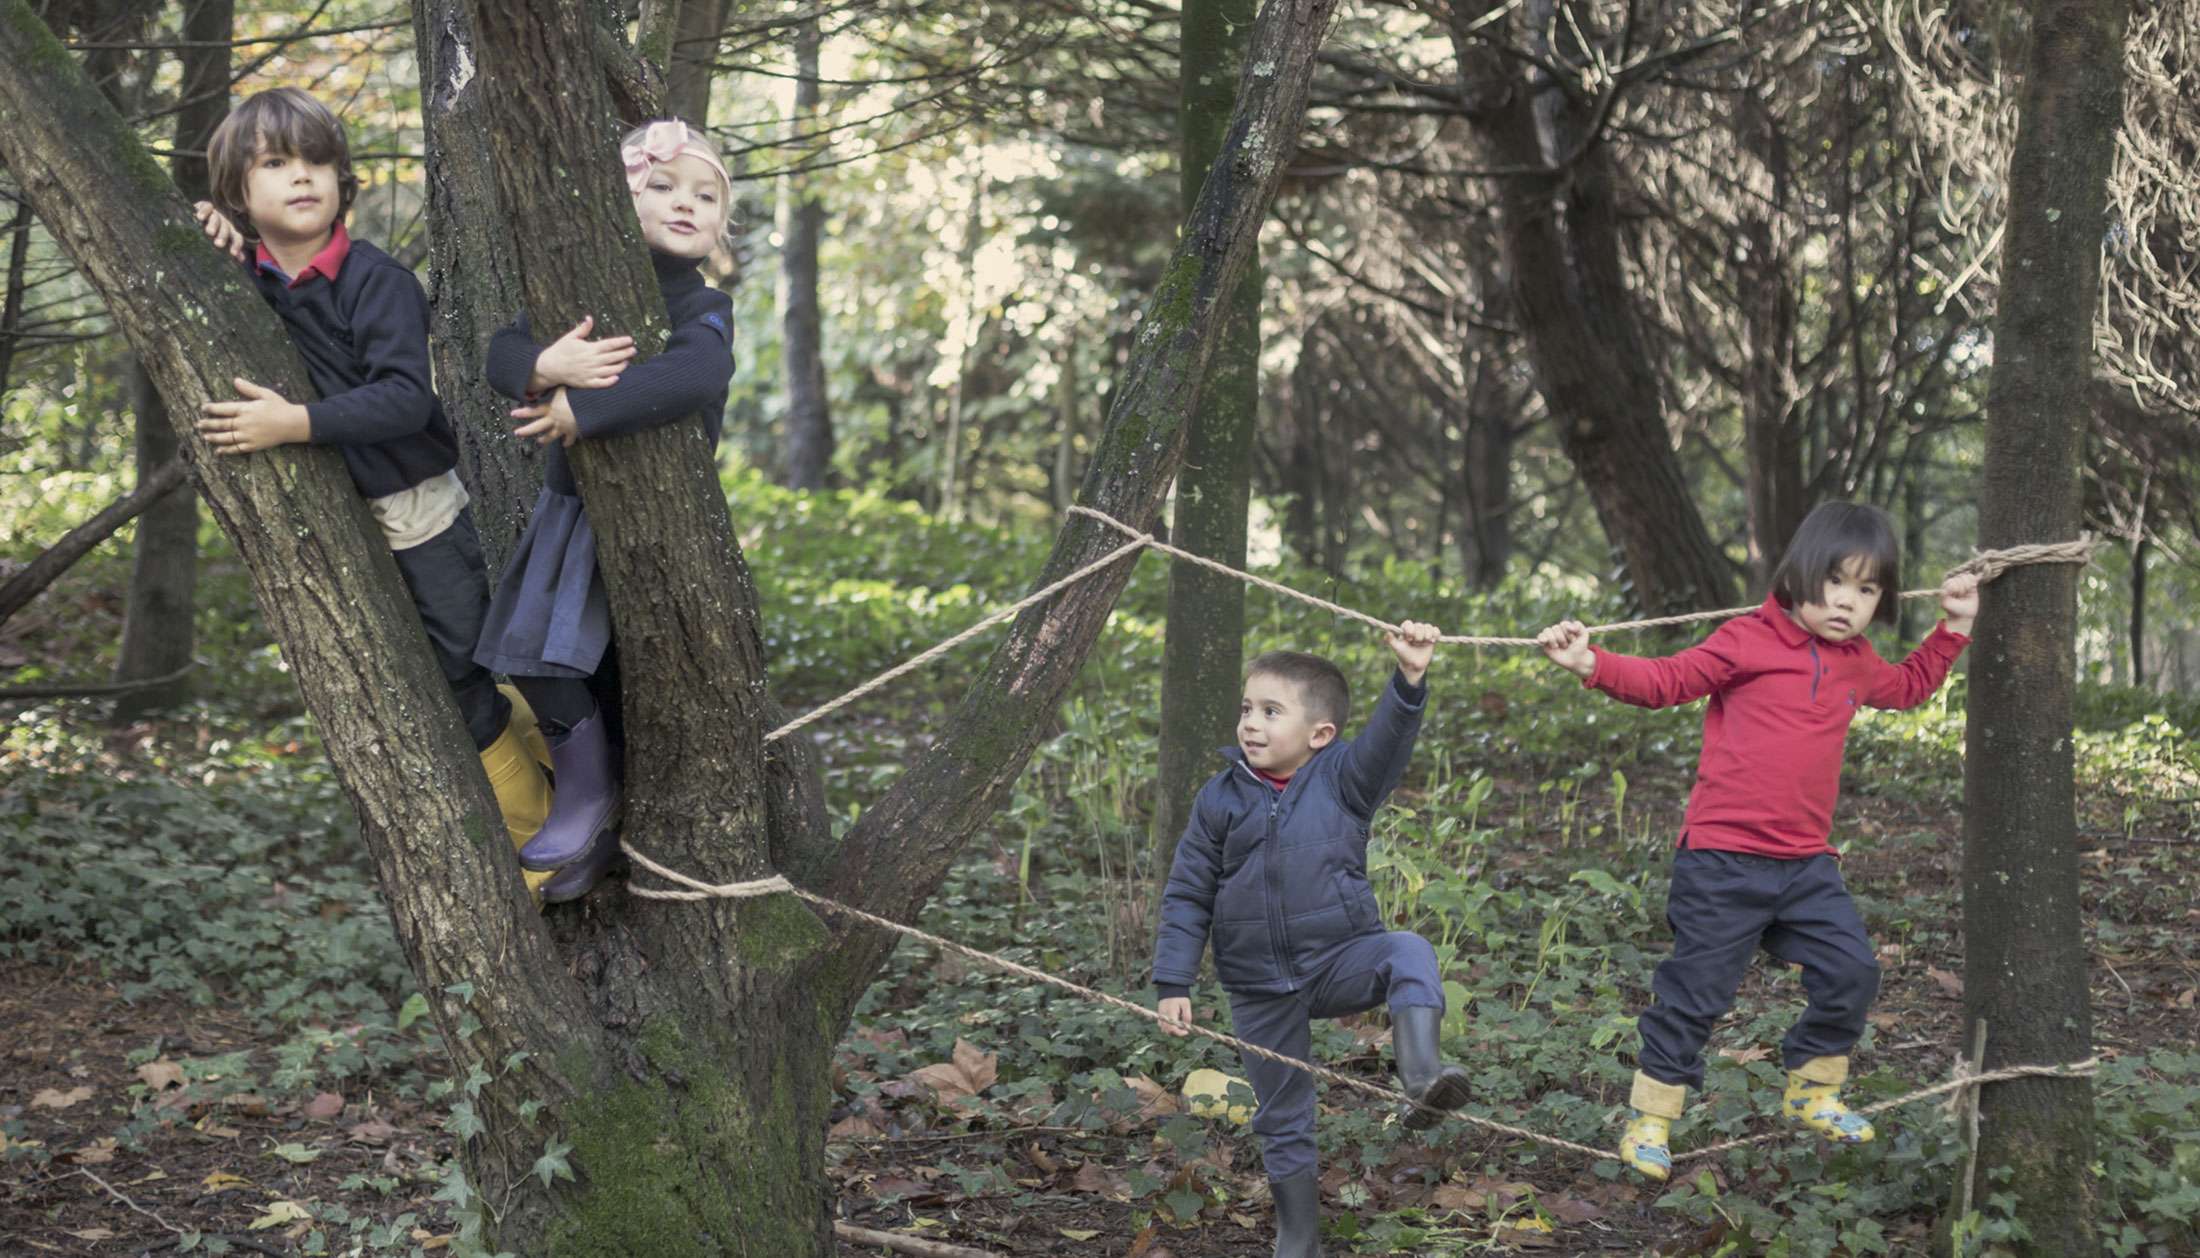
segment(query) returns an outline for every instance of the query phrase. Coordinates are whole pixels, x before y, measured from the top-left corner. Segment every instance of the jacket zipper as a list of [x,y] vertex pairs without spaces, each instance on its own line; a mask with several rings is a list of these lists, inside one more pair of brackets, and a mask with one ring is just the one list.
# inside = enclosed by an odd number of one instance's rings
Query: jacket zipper
[[1282,890],[1277,854],[1279,842],[1279,820],[1281,800],[1290,788],[1290,783],[1279,791],[1241,761],[1240,765],[1269,796],[1265,843],[1267,850],[1263,855],[1264,907],[1278,976],[1295,985],[1297,978],[1295,966],[1291,963],[1281,910]]

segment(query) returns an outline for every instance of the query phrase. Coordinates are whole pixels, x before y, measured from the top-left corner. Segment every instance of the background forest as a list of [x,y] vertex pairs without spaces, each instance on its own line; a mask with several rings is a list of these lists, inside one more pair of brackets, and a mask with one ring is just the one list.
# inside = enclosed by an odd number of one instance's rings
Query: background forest
[[[1974,549],[2025,14],[2001,3],[1350,0],[1317,58],[1303,134],[1260,233],[1257,334],[1205,407],[1248,414],[1246,562],[1262,574],[1376,615],[1487,635],[1752,602],[1801,516],[1827,498],[1876,502],[1902,527],[1906,587],[1926,586]],[[95,289],[0,173],[0,1250],[79,1254],[480,1252],[457,1150],[480,1126],[396,939],[353,818],[231,543],[178,481],[167,417]],[[735,301],[737,363],[718,472],[758,593],[773,696],[808,709],[1027,592],[1086,470],[1185,217],[1184,151],[1220,126],[1180,65],[1227,67],[1252,3],[685,0],[658,90],[720,142],[735,177],[737,231],[705,269]],[[2167,0],[2132,6],[2087,402],[2080,410],[2084,526],[2104,542],[2078,580],[2077,824],[2099,1077],[2092,1225],[2113,1254],[2200,1254],[2200,549],[2200,10]],[[1437,941],[1453,996],[1447,1039],[1476,1077],[1474,1112],[1599,1145],[1625,1092],[1632,1018],[1666,938],[1659,882],[1697,747],[1697,716],[1592,705],[1532,651],[1445,651],[1421,759],[1375,833],[1376,890],[1397,919]],[[1176,1095],[1186,1072],[1225,1055],[905,945],[862,1001],[835,1058],[828,1165],[845,1221],[1006,1254],[1198,1255],[1267,1252],[1252,1137]],[[1959,1120],[1929,1105],[1898,1113],[1879,1144],[1835,1154],[1780,1143],[1730,1155],[1660,1188],[1454,1125],[1422,1141],[1336,1093],[1321,1127],[1338,1252],[1908,1253],[2022,1248],[2021,1204],[1989,1165],[1951,1212],[1969,1152]],[[1160,753],[1174,594],[1162,559],[1143,560],[1009,804],[970,841],[923,918],[927,929],[1144,999],[1155,884],[1205,764]],[[421,62],[436,12],[345,0],[51,0],[30,5],[190,192],[208,126],[246,92],[300,85],[344,116],[362,186],[349,222],[444,292],[469,244],[433,239]],[[1888,978],[1861,1065],[1867,1099],[1943,1078],[1960,1045],[1964,678],[1923,709],[1858,721],[1837,828]],[[816,730],[832,824],[852,827],[923,748],[989,649],[976,644]],[[1723,1029],[1696,1143],[1751,1132],[1799,982],[1765,966]],[[1331,651],[1369,694],[1385,656],[1357,626],[1249,591],[1241,645]],[[1372,1075],[1385,1069],[1379,1018],[1321,1031],[1316,1051]],[[533,489],[475,483],[493,570]],[[1874,642],[1896,656],[1933,624],[1925,601]],[[132,518],[48,550],[119,500]],[[571,1171],[555,1137],[534,1165],[545,1187]],[[1540,238],[1508,207],[1562,203]],[[1230,471],[1177,496],[1180,523]]]

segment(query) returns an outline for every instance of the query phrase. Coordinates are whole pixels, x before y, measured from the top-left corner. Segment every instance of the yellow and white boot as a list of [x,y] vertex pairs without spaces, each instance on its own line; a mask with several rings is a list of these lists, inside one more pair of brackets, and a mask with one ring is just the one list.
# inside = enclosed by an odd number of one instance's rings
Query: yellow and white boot
[[1868,1120],[1848,1108],[1840,1099],[1838,1093],[1848,1074],[1849,1059],[1845,1056],[1811,1058],[1789,1074],[1781,1110],[1785,1116],[1831,1141],[1852,1144],[1870,1142],[1876,1134]]
[[[552,794],[540,760],[547,760],[547,747],[539,760],[527,742],[542,742],[531,712],[511,687],[499,687],[514,703],[508,724],[491,745],[479,753],[515,850],[530,840],[539,831],[550,811]],[[521,870],[530,894],[540,903],[541,888],[555,873]]]
[[1634,1076],[1630,1102],[1634,1112],[1623,1134],[1618,1157],[1626,1165],[1652,1180],[1664,1181],[1669,1177],[1672,1165],[1669,1143],[1670,1123],[1680,1117],[1686,1096],[1686,1086],[1660,1082],[1639,1071]]

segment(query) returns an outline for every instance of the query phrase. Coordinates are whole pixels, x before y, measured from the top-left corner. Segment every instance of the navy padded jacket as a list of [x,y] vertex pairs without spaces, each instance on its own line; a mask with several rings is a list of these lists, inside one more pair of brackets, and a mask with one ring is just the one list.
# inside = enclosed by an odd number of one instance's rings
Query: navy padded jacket
[[1421,721],[1427,691],[1394,672],[1364,730],[1354,739],[1335,741],[1315,753],[1281,791],[1256,775],[1235,746],[1222,752],[1232,763],[1206,783],[1197,797],[1164,891],[1153,979],[1166,996],[1192,986],[1211,936],[1218,975],[1226,990],[1251,994],[1282,994],[1298,989],[1319,959],[1347,940],[1385,930],[1367,875],[1366,852],[1370,819],[1403,776]]

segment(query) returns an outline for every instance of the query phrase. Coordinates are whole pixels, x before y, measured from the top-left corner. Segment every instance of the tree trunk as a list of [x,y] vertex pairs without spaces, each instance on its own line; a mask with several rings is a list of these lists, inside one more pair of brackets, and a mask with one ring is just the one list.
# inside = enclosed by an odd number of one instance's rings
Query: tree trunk
[[[115,678],[119,682],[165,677],[183,668],[193,659],[195,639],[194,613],[199,517],[197,492],[187,481],[178,491],[153,502],[141,516],[135,534],[132,572]],[[200,0],[185,13],[179,96],[189,103],[176,116],[173,176],[184,197],[195,201],[209,197],[210,183],[206,151],[213,132],[226,114],[234,24],[232,0]],[[136,474],[140,485],[178,458],[179,444],[159,392],[141,364],[132,363]],[[112,707],[115,719],[125,721],[178,705],[193,688],[187,677],[123,692]]]
[[33,211],[27,199],[19,202],[10,223],[8,264],[6,271],[4,295],[0,295],[0,396],[7,392],[20,335]]
[[[1165,631],[1156,793],[1151,832],[1156,890],[1165,881],[1198,785],[1215,770],[1214,749],[1233,743],[1240,697],[1245,625],[1245,586],[1236,579],[1181,561],[1170,568]],[[1240,569],[1245,566],[1250,488],[1250,453],[1258,411],[1262,275],[1256,250],[1227,306],[1223,337],[1200,393],[1201,406],[1189,423],[1186,452],[1175,486],[1172,544]],[[1255,11],[1255,0],[1189,0],[1182,8],[1180,44],[1180,202],[1188,214],[1213,163],[1221,154]]]
[[[819,250],[825,207],[808,189],[808,175],[784,175],[780,189],[782,353],[786,384],[784,483],[791,488],[813,490],[825,487],[835,445],[828,402],[821,339]],[[814,126],[819,98],[818,67],[821,34],[814,15],[803,20],[796,30],[797,75],[790,129],[799,134]]]
[[[1622,266],[1614,170],[1606,153],[1588,140],[1589,106],[1566,99],[1554,86],[1530,81],[1482,41],[1476,30],[1502,4],[1462,0],[1452,8],[1451,28],[1471,124],[1492,164],[1509,172],[1487,181],[1501,202],[1500,237],[1513,305],[1562,447],[1577,469],[1638,606],[1657,614],[1717,607],[1732,602],[1733,583],[1727,561],[1709,535],[1687,487],[1663,411],[1660,385]],[[1492,38],[1529,28],[1544,37],[1555,27],[1541,6],[1532,25],[1507,15]]]
[[[2147,535],[2142,531],[2134,542],[2131,553],[2129,638],[2131,653],[2130,684],[2137,689],[2147,684],[2144,656],[2145,646],[2147,588],[2147,560],[2151,542]],[[2144,529],[2143,507],[2139,528]]]
[[716,60],[725,28],[725,0],[681,0],[675,31],[675,43],[667,66],[665,100],[666,111],[698,128],[707,126],[711,94],[716,72]]
[[[1985,1067],[2078,1061],[2091,1053],[2088,954],[2080,913],[2071,739],[2077,570],[2065,564],[2015,567],[1985,589],[1970,674],[1964,844],[1965,1036],[1981,1018],[1989,1022]],[[2087,414],[2107,178],[2121,114],[2123,36],[2129,0],[2036,0],[2009,177],[2009,207],[1979,503],[1979,545],[1990,548],[2071,539],[2079,529],[2079,427],[2069,417]],[[2013,1170],[2005,1186],[2030,1237],[2013,1245],[2020,1254],[2064,1257],[2096,1253],[2093,1095],[2089,1080],[2023,1079],[1982,1088],[1979,1165]]]
[[228,396],[234,375],[256,379],[291,397],[308,396],[309,380],[279,321],[232,262],[206,242],[186,203],[125,122],[21,0],[0,2],[0,153],[42,218],[100,296],[162,393],[209,506],[251,573],[263,614],[315,718],[378,868],[394,924],[464,1079],[478,1067],[489,1080],[467,1103],[507,1143],[520,1180],[543,1147],[519,1106],[532,1098],[560,1111],[577,1093],[563,1084],[563,1062],[594,1059],[595,1028],[530,904],[479,762],[382,538],[333,449],[293,445],[246,457],[215,457],[190,423],[209,396]]
[[458,440],[461,475],[468,487],[491,578],[495,580],[524,526],[541,485],[542,470],[535,446],[512,437],[511,402],[494,392],[483,375],[487,340],[523,307],[514,261],[516,246],[490,167],[490,153],[500,142],[484,109],[475,60],[473,26],[462,0],[422,0],[414,6],[414,35],[421,87],[430,250],[427,283],[431,298],[430,348],[437,390]]

